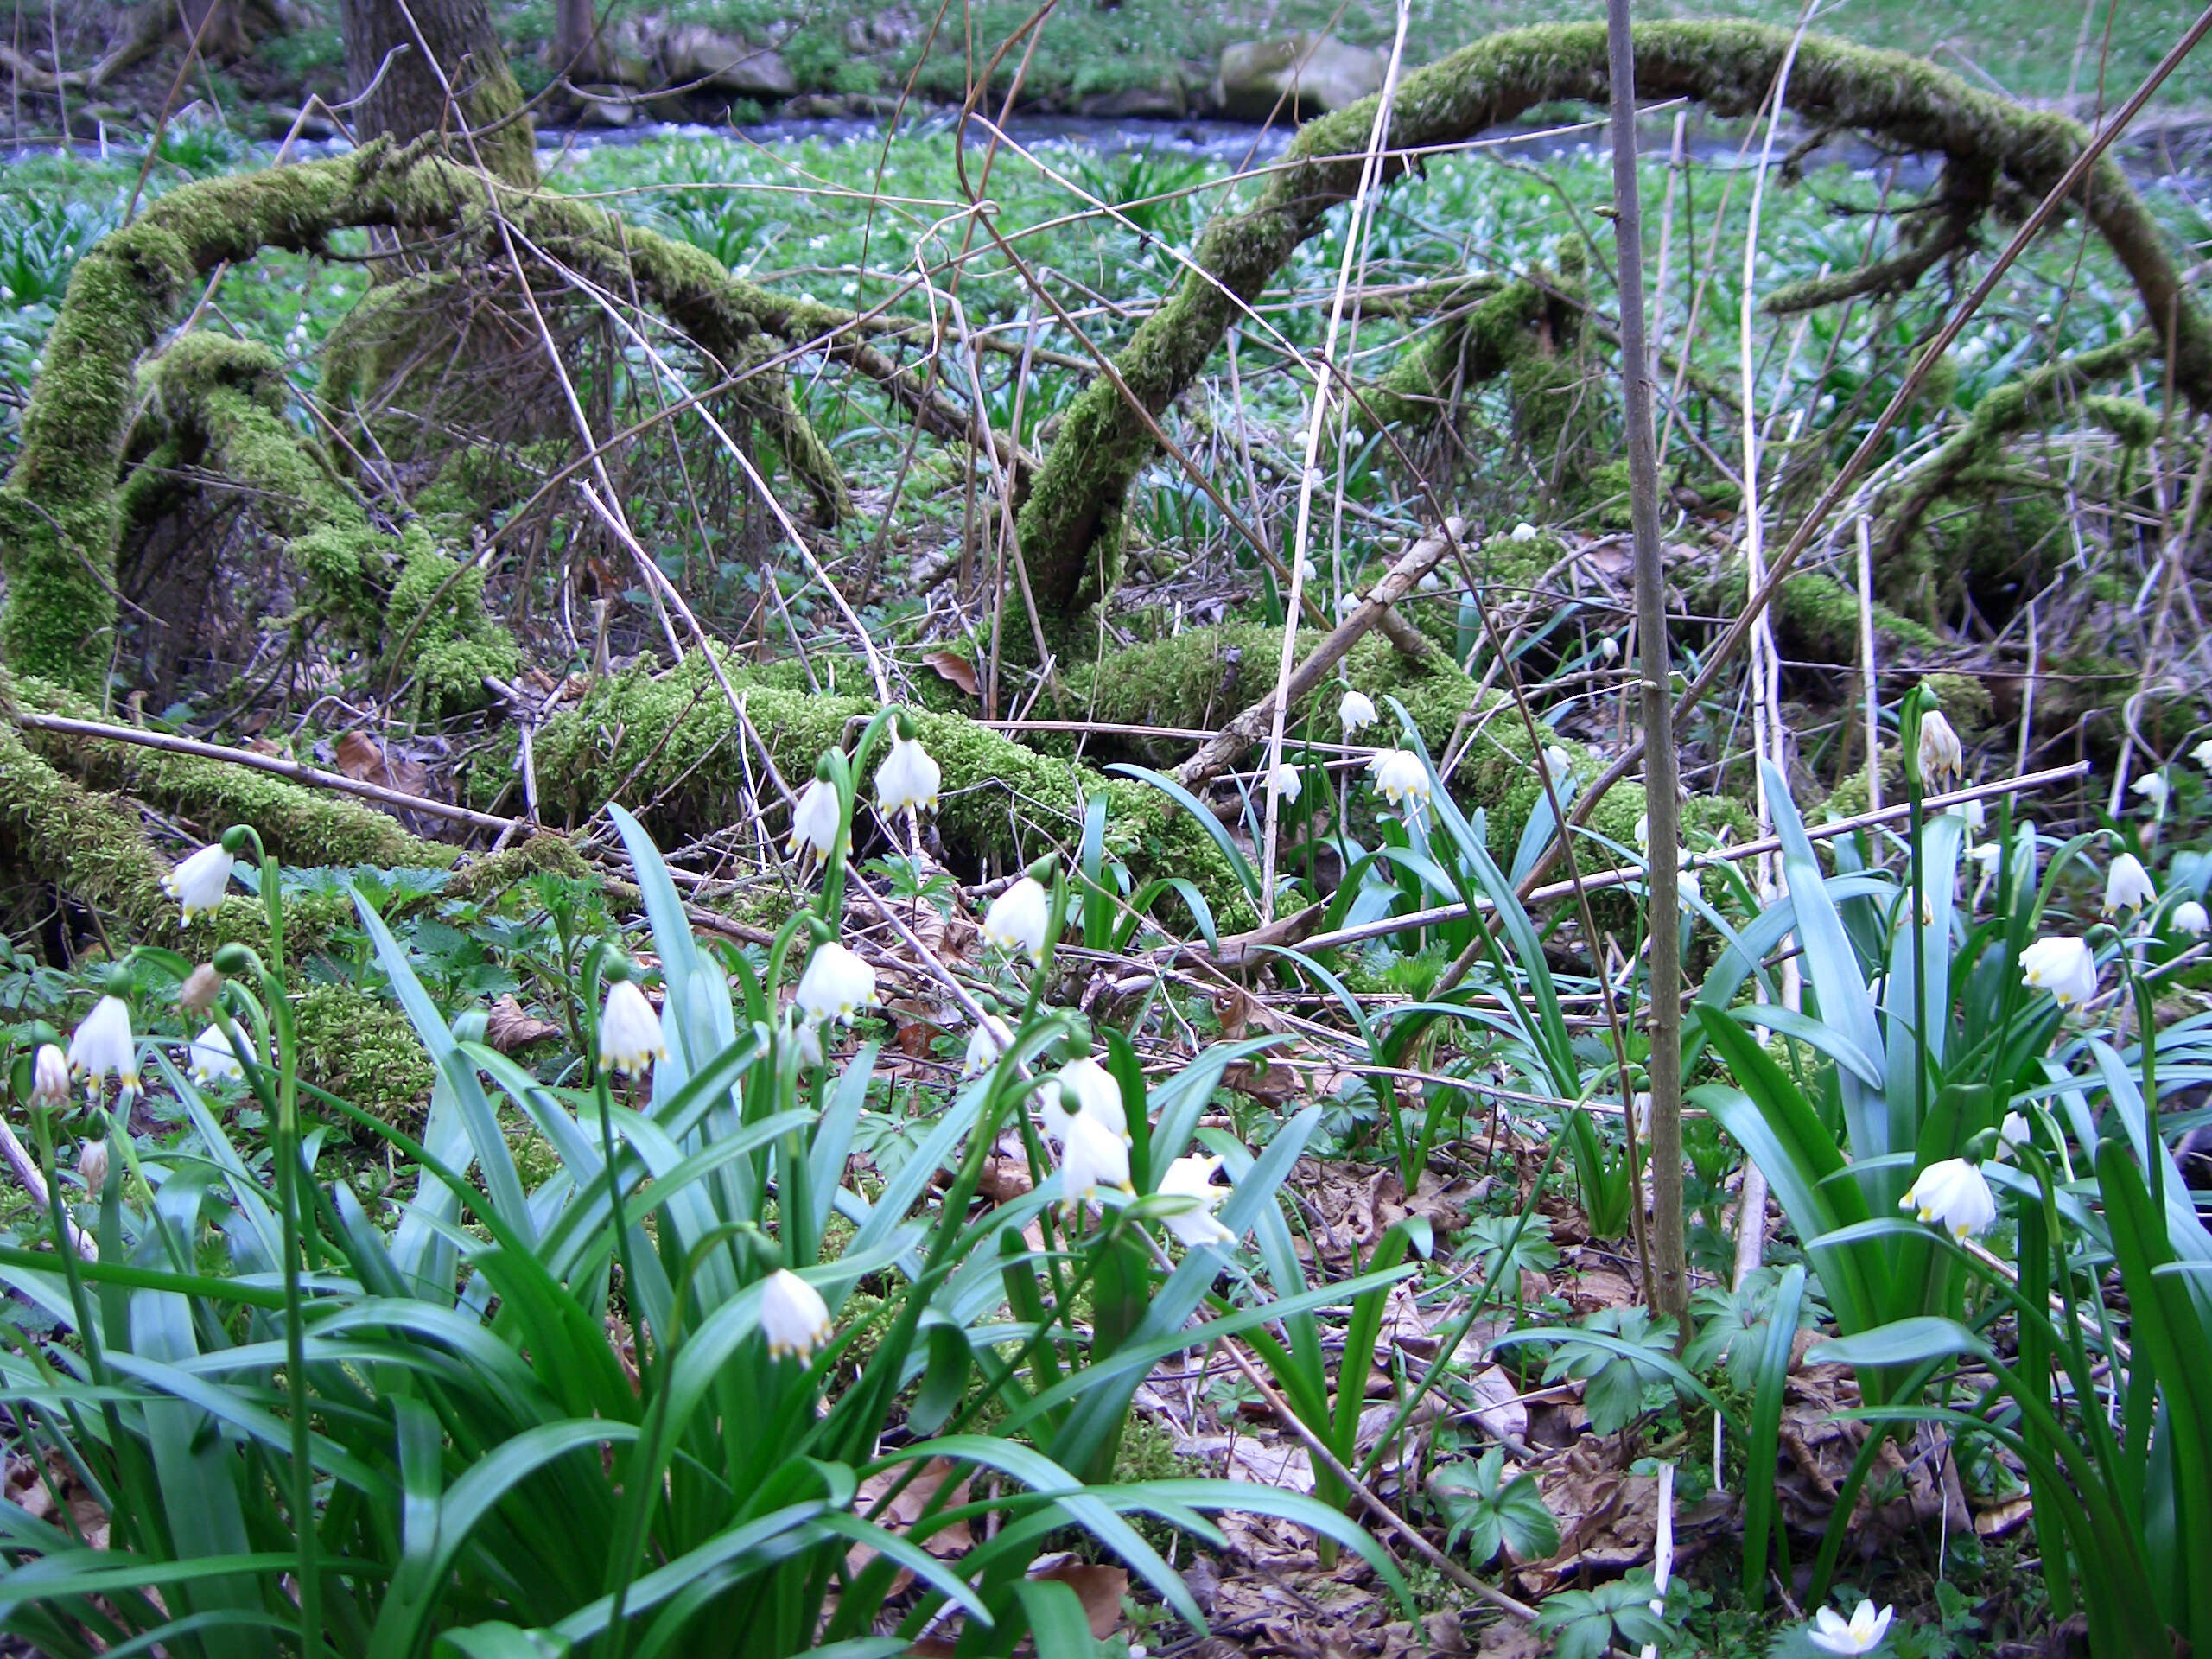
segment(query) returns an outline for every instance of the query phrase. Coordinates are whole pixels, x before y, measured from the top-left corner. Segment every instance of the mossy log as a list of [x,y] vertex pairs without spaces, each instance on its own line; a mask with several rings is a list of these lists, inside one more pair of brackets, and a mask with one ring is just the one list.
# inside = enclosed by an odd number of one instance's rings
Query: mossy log
[[[1252,206],[1217,217],[1202,234],[1192,270],[1115,358],[1116,376],[1096,379],[1071,404],[1020,513],[1019,537],[1048,645],[1074,652],[1091,633],[1082,612],[1112,592],[1120,572],[1120,516],[1130,481],[1154,453],[1151,429],[1119,388],[1155,417],[1195,379],[1244,305],[1255,302],[1296,247],[1358,189],[1376,105],[1372,98],[1304,125]],[[1635,29],[1638,94],[1695,100],[1728,116],[1757,110],[1791,51],[1790,109],[1822,129],[1863,131],[1912,149],[1940,154],[1961,179],[1986,174],[1999,187],[2037,198],[2053,188],[2088,140],[2077,123],[1980,90],[1921,59],[1746,22],[1650,22]],[[1593,22],[1546,25],[1498,33],[1408,76],[1397,91],[1387,144],[1395,159],[1459,143],[1550,100],[1604,103],[1609,96],[1605,27]],[[2182,283],[2158,227],[2115,163],[2105,158],[2083,181],[2079,206],[2135,283],[2147,316],[2172,320],[2175,385],[2198,408],[2212,407],[2212,331]],[[1016,622],[1007,638],[1027,641],[1030,630]],[[1387,161],[1384,178],[1395,178],[1408,163]]]
[[120,516],[117,479],[137,404],[139,360],[154,347],[195,278],[271,248],[318,253],[334,231],[374,226],[425,234],[444,229],[480,239],[496,212],[532,243],[609,292],[641,294],[720,365],[829,518],[848,505],[841,474],[772,366],[778,340],[759,321],[765,309],[791,323],[790,303],[769,304],[704,251],[626,224],[591,204],[512,188],[442,157],[426,143],[399,151],[375,143],[346,156],[194,183],[168,194],[90,250],[77,265],[22,423],[22,448],[0,495],[0,558],[10,588],[0,620],[0,656],[11,668],[91,690],[101,683],[116,607],[112,576]]

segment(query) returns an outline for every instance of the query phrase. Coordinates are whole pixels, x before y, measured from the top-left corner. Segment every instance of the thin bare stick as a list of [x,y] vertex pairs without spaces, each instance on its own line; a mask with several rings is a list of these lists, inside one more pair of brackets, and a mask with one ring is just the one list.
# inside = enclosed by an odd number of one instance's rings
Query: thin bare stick
[[389,788],[275,756],[200,741],[131,727],[118,726],[16,709],[5,716],[20,727],[97,740],[130,743],[162,752],[216,760],[270,773],[296,783],[356,795],[397,810],[442,817],[494,831],[528,827],[513,819]]

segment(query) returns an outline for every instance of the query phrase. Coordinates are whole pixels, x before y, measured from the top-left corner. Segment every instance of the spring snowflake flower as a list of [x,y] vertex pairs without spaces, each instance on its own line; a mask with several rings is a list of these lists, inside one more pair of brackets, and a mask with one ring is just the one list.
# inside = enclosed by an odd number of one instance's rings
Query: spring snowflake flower
[[847,948],[832,940],[818,946],[808,962],[796,990],[794,1001],[804,1022],[819,1024],[846,1020],[877,1001],[874,970]]
[[2152,772],[2137,779],[2130,786],[2132,792],[2142,797],[2149,805],[2155,817],[2164,817],[2170,795],[2170,785],[2163,772]]
[[1899,1208],[1913,1211],[1919,1221],[1942,1226],[1960,1241],[1986,1230],[1996,1217],[1995,1197],[1978,1166],[1961,1159],[1948,1159],[1928,1166],[1900,1201]]
[[1214,1207],[1227,1195],[1227,1189],[1214,1185],[1211,1178],[1222,1163],[1220,1158],[1193,1155],[1174,1160],[1159,1182],[1158,1195],[1183,1200],[1182,1206],[1161,1217],[1167,1230],[1188,1248],[1234,1243],[1236,1236],[1213,1215]]
[[1525,543],[1535,540],[1540,533],[1534,525],[1526,522],[1522,522],[1516,524],[1510,533],[1510,539],[1516,543]]
[[1069,1118],[1061,1157],[1064,1197],[1071,1205],[1094,1198],[1103,1187],[1127,1194],[1131,1192],[1128,1147],[1103,1122],[1085,1111]]
[[787,851],[803,861],[828,859],[842,823],[840,802],[836,786],[818,779],[810,780],[798,795],[794,808]]
[[1367,695],[1355,689],[1346,689],[1339,702],[1338,713],[1342,728],[1348,737],[1376,721],[1379,715],[1376,706]]
[[1920,729],[1918,749],[1919,767],[1923,779],[1931,788],[1960,776],[1963,767],[1963,750],[1955,731],[1940,711],[1930,709],[1923,714]]
[[986,912],[981,929],[982,942],[1014,956],[1026,956],[1033,963],[1040,961],[1049,923],[1049,897],[1044,887],[1037,880],[1025,874],[992,901]]
[[810,1022],[800,1021],[796,1023],[792,1033],[792,1041],[802,1069],[810,1071],[820,1068],[824,1064],[824,1052],[820,1026]]
[[2103,904],[2104,912],[2110,916],[2140,909],[2156,902],[2156,890],[2143,863],[2133,853],[2123,853],[2115,858],[2109,871]]
[[41,1046],[35,1058],[30,1099],[33,1104],[50,1109],[58,1108],[67,1103],[70,1076],[70,1065],[67,1055],[58,1045],[49,1043]]
[[2170,918],[2171,927],[2177,933],[2191,937],[2202,935],[2208,927],[2208,912],[2203,905],[2193,899],[2184,901],[2175,908]]
[[1571,755],[1564,747],[1558,745],[1549,745],[1544,749],[1543,757],[1547,772],[1554,784],[1565,781],[1572,774],[1573,762]]
[[2021,951],[2020,960],[2024,982],[2031,988],[2050,989],[2062,1007],[2082,1006],[2094,998],[2097,990],[2098,970],[2094,952],[2085,939],[2073,936],[2060,936],[2037,940]]
[[211,1025],[192,1043],[187,1058],[194,1079],[203,1084],[219,1081],[238,1081],[244,1078],[244,1067],[219,1025]]
[[826,1303],[811,1285],[794,1273],[780,1268],[769,1274],[762,1292],[760,1321],[772,1358],[788,1354],[804,1363],[830,1338],[833,1326]]
[[1304,556],[1300,558],[1296,569],[1298,579],[1301,583],[1311,584],[1319,582],[1318,570],[1311,556]]
[[968,1042],[963,1068],[963,1077],[977,1075],[989,1069],[1004,1052],[1004,1045],[993,1027],[993,1021],[986,1020],[976,1027]]
[[104,1139],[86,1143],[79,1154],[79,1173],[87,1194],[98,1194],[104,1190],[110,1165],[110,1155],[107,1140]]
[[906,739],[894,736],[891,753],[878,770],[875,779],[878,809],[888,817],[908,809],[928,811],[937,807],[942,775],[938,764],[927,753],[918,739]]
[[1429,804],[1432,785],[1419,757],[1408,751],[1395,748],[1378,752],[1368,763],[1376,787],[1392,807],[1399,810],[1410,821]]
[[1048,1137],[1058,1142],[1066,1141],[1074,1117],[1090,1117],[1125,1144],[1130,1140],[1119,1085],[1107,1070],[1092,1058],[1085,1057],[1068,1062],[1057,1075],[1052,1091],[1044,1097],[1042,1114]]
[[1598,650],[1602,659],[1609,664],[1618,659],[1621,648],[1618,640],[1614,636],[1609,634],[1601,637],[1599,642]]
[[2196,747],[2191,753],[2191,758],[2200,768],[2212,772],[2212,739],[2207,739]]
[[1649,817],[1646,814],[1639,817],[1634,828],[1634,837],[1639,848],[1648,849],[1649,839]]
[[2007,1160],[2015,1148],[2032,1144],[2032,1132],[2029,1122],[2023,1114],[2016,1110],[2006,1113],[1999,1128],[1999,1144],[1996,1156],[2001,1161]]
[[615,1070],[633,1077],[648,1071],[654,1060],[666,1058],[667,1050],[660,1020],[640,988],[632,981],[624,978],[609,986],[599,1027],[600,1068]]
[[1881,1645],[1892,1618],[1893,1608],[1885,1605],[1878,1612],[1871,1600],[1862,1600],[1848,1622],[1831,1608],[1821,1607],[1807,1635],[1813,1644],[1827,1652],[1843,1656],[1867,1654]]
[[222,901],[233,870],[235,859],[219,842],[207,844],[162,878],[162,890],[178,902],[181,908],[180,926],[188,924],[196,915],[213,912]]
[[1286,803],[1296,802],[1302,790],[1302,781],[1298,767],[1287,761],[1279,762],[1267,775],[1267,791]]
[[140,1083],[135,1042],[128,1003],[113,995],[103,996],[73,1035],[67,1055],[71,1071],[85,1073],[90,1090],[96,1096],[107,1074],[114,1072],[123,1088],[136,1091]]

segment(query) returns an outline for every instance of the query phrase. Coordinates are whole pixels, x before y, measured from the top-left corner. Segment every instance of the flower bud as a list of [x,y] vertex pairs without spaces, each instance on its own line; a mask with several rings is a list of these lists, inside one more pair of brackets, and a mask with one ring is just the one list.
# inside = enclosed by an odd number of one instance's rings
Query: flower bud
[[207,1016],[215,1005],[224,982],[222,975],[210,963],[203,963],[195,967],[181,985],[179,994],[179,1007],[187,1015],[196,1018]]

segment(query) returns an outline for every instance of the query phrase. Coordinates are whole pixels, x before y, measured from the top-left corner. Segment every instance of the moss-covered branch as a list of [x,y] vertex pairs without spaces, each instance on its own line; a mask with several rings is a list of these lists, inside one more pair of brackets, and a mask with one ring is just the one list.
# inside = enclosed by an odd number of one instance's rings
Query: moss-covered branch
[[[1376,109],[1371,99],[1305,125],[1251,207],[1217,218],[1202,235],[1192,270],[1116,357],[1116,378],[1154,418],[1196,378],[1243,305],[1255,302],[1297,246],[1357,189]],[[2029,197],[2046,194],[2080,152],[2087,137],[2077,123],[1984,92],[1923,60],[1814,35],[1796,42],[1789,97],[1793,112],[1823,128],[1861,130],[1910,149],[1942,155],[1962,179],[1981,174]],[[1119,518],[1129,483],[1154,451],[1150,429],[1103,376],[1071,404],[1022,511],[1019,536],[1049,643],[1070,650],[1087,636],[1079,611],[1084,594],[1109,594],[1119,575]],[[1400,156],[1460,142],[1549,100],[1605,102],[1608,96],[1605,26],[1596,22],[1538,26],[1497,34],[1405,78],[1395,102],[1389,145]],[[1688,98],[1730,116],[1757,109],[1793,46],[1792,31],[1743,22],[1656,22],[1638,26],[1635,36],[1638,92],[1648,99]],[[2134,282],[2149,317],[2172,320],[2175,385],[2198,407],[2212,406],[2212,333],[2182,284],[2158,229],[2116,165],[2107,158],[2085,180],[2080,207]],[[1026,640],[1029,630],[1017,623],[1007,637]]]
[[843,510],[847,497],[833,461],[796,409],[784,378],[772,367],[778,344],[755,317],[759,290],[735,280],[706,252],[622,223],[592,204],[511,188],[435,154],[426,143],[399,151],[375,144],[343,157],[200,182],[170,193],[90,251],[78,264],[22,425],[22,448],[0,495],[0,557],[10,587],[0,623],[0,655],[10,666],[89,690],[101,682],[117,607],[112,576],[119,520],[118,477],[138,397],[137,364],[166,328],[194,278],[272,248],[318,253],[334,231],[369,226],[483,238],[499,213],[537,245],[608,293],[639,293],[676,323],[732,378],[750,413],[774,437],[826,516]]

